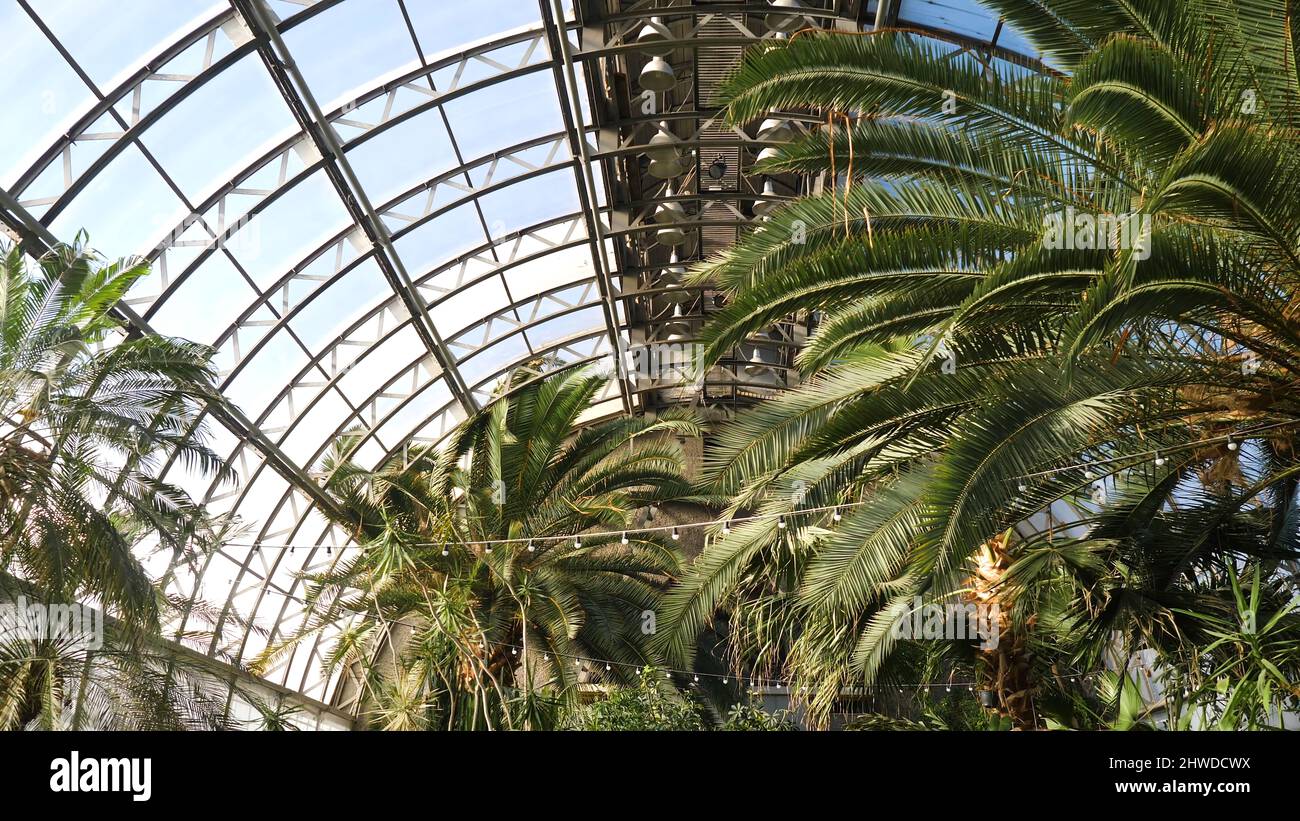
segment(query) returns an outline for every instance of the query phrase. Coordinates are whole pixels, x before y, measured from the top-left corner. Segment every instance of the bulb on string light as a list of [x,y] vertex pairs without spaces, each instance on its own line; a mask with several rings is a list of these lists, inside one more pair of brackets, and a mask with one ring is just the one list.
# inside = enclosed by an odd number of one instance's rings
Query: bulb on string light
[[528,552],[534,552],[535,548],[533,540],[529,539],[527,544],[527,548]]
[[699,680],[699,679],[698,675],[694,675],[696,676],[693,676],[693,682],[698,684]]
[[671,536],[673,540],[679,540],[680,534],[678,528],[674,526]]
[[445,557],[449,556],[449,550],[445,547],[441,550],[441,554],[444,558]]
[[582,548],[582,542],[581,537],[582,536],[578,535],[574,537],[574,546],[577,548]]
[[1228,439],[1227,446],[1228,451],[1236,451],[1238,448],[1238,444],[1230,438]]
[[629,545],[629,540],[626,531],[623,531],[621,538],[621,545]]
[[511,655],[517,655],[517,650],[516,648],[512,648],[511,651]]
[[780,515],[778,519],[777,525],[778,529],[786,529],[786,521],[784,515]]
[[607,665],[606,663],[605,668],[606,671],[610,671],[611,669],[611,667],[608,663]]
[[486,544],[485,545],[485,552],[490,555],[493,551],[493,549],[490,543]]
[[839,508],[837,507],[833,509],[832,519],[834,522],[838,522],[842,520],[842,515]]
[[723,525],[722,532],[724,536],[731,534],[731,524],[729,519]]
[[1156,466],[1159,467],[1163,466],[1166,462],[1165,458],[1157,453],[1154,461]]
[[1024,484],[1020,484],[1018,487],[1019,492],[1023,493],[1028,491],[1028,486]]

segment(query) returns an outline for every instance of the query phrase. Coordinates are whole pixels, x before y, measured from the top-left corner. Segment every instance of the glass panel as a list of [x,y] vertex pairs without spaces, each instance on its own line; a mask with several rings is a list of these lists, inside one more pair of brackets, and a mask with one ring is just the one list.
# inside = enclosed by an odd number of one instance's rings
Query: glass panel
[[283,142],[300,130],[258,56],[250,54],[204,85],[166,114],[150,128],[142,140],[185,194],[197,205],[212,189],[225,182],[275,145]]
[[169,232],[184,216],[186,209],[135,146],[130,146],[93,179],[89,184],[53,222],[50,229],[57,237],[69,239],[84,227],[89,233],[90,245],[108,258],[114,258],[145,253],[157,245],[161,237]]
[[378,78],[418,66],[418,57],[396,1],[392,0],[369,0],[369,2],[345,2],[316,16],[288,32],[283,38],[323,110],[333,110],[340,103],[353,98],[356,90],[373,86]]
[[90,107],[93,101],[91,93],[17,3],[0,3],[0,26],[5,50],[1,59],[4,69],[0,74],[0,96],[5,106],[5,125],[0,131],[0,184],[8,190],[13,183],[59,135],[67,132],[79,115]]
[[540,13],[538,4],[513,0],[477,0],[472,3],[443,2],[433,3],[408,3],[407,10],[426,58],[434,58],[442,53],[462,50],[467,45],[519,27],[540,25]]
[[537,136],[563,131],[563,121],[555,92],[554,79],[550,72],[541,71],[507,81],[446,103],[448,117],[462,154],[467,157],[477,157],[516,144],[529,136]]
[[80,66],[103,91],[109,91],[122,81],[124,75],[145,64],[149,57],[194,28],[205,18],[211,17],[228,5],[212,0],[132,0],[131,14],[124,14],[120,0],[31,0],[33,8]]

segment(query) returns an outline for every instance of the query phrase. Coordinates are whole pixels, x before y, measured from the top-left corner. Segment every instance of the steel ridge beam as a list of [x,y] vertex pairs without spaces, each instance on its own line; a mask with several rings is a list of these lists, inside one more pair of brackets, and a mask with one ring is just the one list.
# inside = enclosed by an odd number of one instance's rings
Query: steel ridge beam
[[[582,87],[577,78],[562,5],[558,0],[538,0],[554,66],[553,77],[572,154],[581,164],[573,170],[592,252],[593,264],[602,298],[602,308],[612,349],[621,349],[621,337],[616,304],[612,295],[612,278],[615,274],[609,262],[605,241],[606,237],[599,206],[599,196],[591,169],[592,160],[582,124],[582,111],[575,96]],[[633,413],[632,395],[626,379],[618,377],[619,390],[625,413]]]
[[303,130],[309,134],[319,153],[327,160],[326,171],[354,221],[363,228],[372,244],[376,246],[376,258],[395,292],[401,297],[411,315],[417,319],[416,330],[443,371],[449,386],[467,411],[472,413],[478,406],[455,368],[455,363],[418,295],[385,227],[370,203],[364,188],[356,176],[330,123],[321,110],[275,25],[271,22],[265,0],[230,0],[254,34],[258,52],[286,102]]

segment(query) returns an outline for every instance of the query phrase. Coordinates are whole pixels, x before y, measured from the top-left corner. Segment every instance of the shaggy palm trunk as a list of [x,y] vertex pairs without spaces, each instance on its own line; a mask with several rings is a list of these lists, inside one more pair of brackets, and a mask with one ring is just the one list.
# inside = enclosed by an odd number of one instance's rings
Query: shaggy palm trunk
[[977,666],[977,686],[979,690],[993,693],[993,710],[999,715],[1010,719],[1016,729],[1035,729],[1037,725],[1033,700],[1033,684],[1029,654],[1026,649],[1024,632],[1013,629],[1010,614],[1012,602],[1008,599],[1001,583],[1011,562],[1008,550],[1009,534],[1003,534],[987,541],[976,554],[976,570],[972,577],[970,598],[988,614],[988,626],[997,638],[996,642],[985,642],[980,651]]

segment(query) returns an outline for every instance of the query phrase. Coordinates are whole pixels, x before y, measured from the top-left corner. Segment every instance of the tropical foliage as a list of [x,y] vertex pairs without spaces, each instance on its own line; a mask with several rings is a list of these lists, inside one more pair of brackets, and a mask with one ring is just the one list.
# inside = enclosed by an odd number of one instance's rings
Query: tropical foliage
[[58,247],[28,267],[18,247],[0,249],[0,602],[29,601],[44,608],[91,601],[106,613],[104,648],[87,648],[77,636],[0,636],[0,726],[166,728],[220,723],[221,712],[212,713],[186,674],[172,662],[161,663],[162,649],[154,640],[171,605],[136,558],[145,545],[185,560],[195,558],[221,527],[181,489],[158,479],[156,469],[166,457],[208,474],[220,473],[221,460],[206,447],[199,413],[216,398],[210,349],[181,340],[126,333],[110,311],[148,267],[130,262],[106,263],[79,245]]
[[[678,665],[690,661],[694,640],[723,614],[740,668],[780,670],[810,686],[812,714],[826,717],[844,685],[886,679],[899,642],[890,629],[917,601],[998,603],[1004,616],[999,649],[949,648],[947,666],[974,670],[1019,726],[1041,726],[1044,708],[1148,648],[1204,703],[1217,686],[1251,702],[1276,696],[1278,680],[1300,681],[1296,615],[1286,610],[1297,552],[1296,369],[1300,354],[1294,289],[1300,277],[1300,154],[1296,129],[1300,100],[1295,41],[1279,4],[1181,0],[988,0],[987,5],[1027,35],[1046,63],[1028,66],[993,59],[903,30],[858,36],[809,32],[750,52],[725,90],[727,119],[740,126],[775,111],[810,110],[828,123],[785,147],[764,171],[842,175],[841,184],[778,209],[755,232],[696,272],[725,289],[730,301],[706,332],[710,361],[777,318],[799,313],[816,317],[817,328],[799,359],[807,385],[759,407],[719,433],[705,471],[709,491],[735,497],[732,509],[785,513],[786,529],[769,520],[750,523],[715,542],[666,602],[672,629],[660,637],[662,650]],[[1237,570],[1248,561],[1276,616],[1267,640],[1235,638]],[[839,522],[800,509],[854,503]]]
[[[580,682],[621,683],[633,680],[636,668],[656,662],[644,628],[663,588],[678,572],[678,557],[667,534],[641,534],[623,543],[617,531],[652,504],[692,498],[675,435],[699,435],[699,425],[686,413],[667,413],[656,419],[618,418],[575,429],[607,378],[575,369],[548,376],[527,368],[516,371],[503,387],[506,394],[458,427],[446,448],[412,453],[408,460],[369,470],[348,460],[356,438],[343,436],[323,465],[327,487],[347,513],[345,523],[365,548],[329,573],[314,576],[311,596],[327,613],[301,635],[306,635],[341,617],[356,615],[326,664],[327,673],[347,664],[360,673],[370,723],[389,729],[448,728],[536,728],[556,725],[564,709],[574,705]],[[293,643],[270,649],[260,663],[266,663]],[[582,666],[581,658],[614,662]]]

